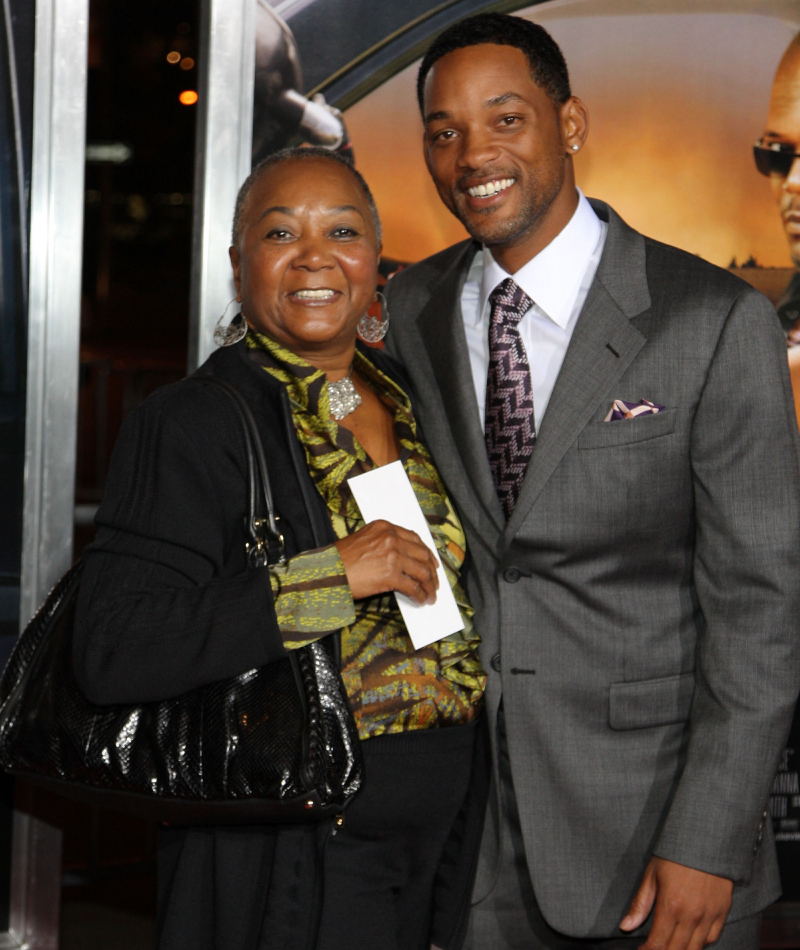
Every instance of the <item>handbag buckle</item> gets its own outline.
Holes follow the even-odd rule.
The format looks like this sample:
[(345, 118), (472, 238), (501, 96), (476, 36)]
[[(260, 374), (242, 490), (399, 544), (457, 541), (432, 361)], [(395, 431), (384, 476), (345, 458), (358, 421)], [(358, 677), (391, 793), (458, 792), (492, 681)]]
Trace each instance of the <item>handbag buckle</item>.
[[(246, 541), (245, 546), (249, 565), (254, 568), (268, 566), (272, 564), (284, 564), (286, 560), (284, 545), (284, 537), (277, 527), (279, 516), (275, 515), (273, 525), (268, 518), (253, 518), (249, 526), (249, 533), (253, 540)], [(262, 532), (266, 526), (267, 540), (264, 539)]]
[(245, 547), (248, 558), (248, 565), (252, 568), (267, 566), (268, 562), (266, 547), (262, 539), (260, 538), (254, 543), (246, 542)]
[(287, 561), (284, 548), (284, 536), (280, 533), (275, 536), (270, 536), (267, 541), (260, 537), (254, 542), (246, 542), (245, 547), (249, 564), (251, 568), (268, 566), (274, 564), (282, 565)]

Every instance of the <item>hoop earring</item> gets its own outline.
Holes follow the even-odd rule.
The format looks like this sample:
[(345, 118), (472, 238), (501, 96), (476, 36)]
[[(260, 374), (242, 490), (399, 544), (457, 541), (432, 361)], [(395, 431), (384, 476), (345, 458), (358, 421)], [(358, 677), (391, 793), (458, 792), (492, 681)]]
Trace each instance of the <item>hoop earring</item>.
[(241, 341), (247, 335), (248, 325), (244, 316), (243, 311), (236, 315), (228, 326), (221, 326), (231, 305), (238, 300), (235, 296), (228, 304), (216, 324), (213, 333), (213, 341), (218, 346), (231, 346)]
[(373, 344), (382, 341), (388, 332), (390, 319), (385, 296), (378, 290), (376, 294), (381, 306), (381, 318), (373, 317), (367, 311), (359, 321), (356, 328), (358, 336), (365, 342)]

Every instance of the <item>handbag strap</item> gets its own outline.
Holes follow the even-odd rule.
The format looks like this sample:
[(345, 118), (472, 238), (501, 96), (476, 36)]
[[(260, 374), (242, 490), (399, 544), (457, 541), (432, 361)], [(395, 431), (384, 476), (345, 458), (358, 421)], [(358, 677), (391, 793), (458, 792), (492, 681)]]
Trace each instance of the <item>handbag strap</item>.
[[(278, 517), (275, 513), (271, 486), (263, 448), (256, 422), (246, 401), (239, 391), (228, 381), (213, 375), (195, 375), (191, 378), (199, 382), (210, 383), (220, 388), (231, 400), (241, 422), (245, 440), (248, 474), (248, 491), (249, 501), (245, 527), (248, 538), (246, 546), (250, 567), (256, 567), (284, 563), (286, 559), (284, 547), (284, 538), (277, 525)], [(259, 511), (259, 500), (263, 501), (266, 509), (264, 518)]]

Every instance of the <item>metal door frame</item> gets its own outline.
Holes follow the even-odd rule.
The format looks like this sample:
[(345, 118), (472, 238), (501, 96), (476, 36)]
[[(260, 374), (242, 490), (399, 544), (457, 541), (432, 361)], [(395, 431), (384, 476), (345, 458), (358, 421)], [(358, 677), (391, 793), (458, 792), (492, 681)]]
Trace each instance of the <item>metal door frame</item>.
[(195, 157), (196, 162), (188, 366), (189, 373), (202, 363), (215, 348), (212, 339), (214, 326), (235, 294), (228, 254), (232, 216), (238, 189), (251, 170), (253, 103), (253, 81), (255, 69), (255, 44), (256, 0), (201, 0), (201, 26), (199, 108)]
[[(25, 458), (20, 620), (22, 630), (57, 579), (71, 565), (76, 454), (82, 249), (83, 237), (84, 171), (88, 29), (88, 0), (36, 0), (33, 129), (30, 209)], [(57, 950), (61, 891), (61, 831), (38, 817), (30, 794), (18, 786), (12, 837), (12, 863), (9, 931), (0, 934), (0, 948)]]
[(34, 105), (30, 213), (28, 334), (26, 398), (26, 432), (20, 622), (23, 629), (53, 585), (71, 564), (76, 450), (83, 217), (87, 55), (88, 51), (88, 0), (37, 0), (35, 38)]

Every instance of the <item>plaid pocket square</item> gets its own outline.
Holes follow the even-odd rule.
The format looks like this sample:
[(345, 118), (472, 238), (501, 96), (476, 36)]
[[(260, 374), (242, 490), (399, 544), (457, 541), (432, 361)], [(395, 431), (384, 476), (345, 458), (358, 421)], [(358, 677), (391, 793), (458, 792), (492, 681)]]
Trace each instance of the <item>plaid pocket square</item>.
[(603, 422), (615, 421), (625, 419), (633, 419), (639, 416), (649, 414), (656, 414), (664, 410), (665, 407), (643, 399), (638, 404), (615, 399), (611, 407)]

